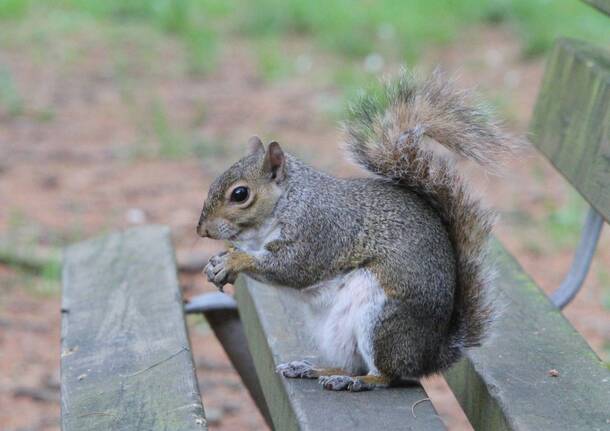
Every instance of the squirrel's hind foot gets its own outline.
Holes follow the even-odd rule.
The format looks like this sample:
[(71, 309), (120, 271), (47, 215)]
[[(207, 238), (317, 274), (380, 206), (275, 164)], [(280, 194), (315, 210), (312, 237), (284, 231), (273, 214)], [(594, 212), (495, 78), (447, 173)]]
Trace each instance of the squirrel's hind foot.
[(305, 360), (299, 361), (292, 361), (287, 363), (279, 364), (276, 368), (276, 372), (287, 378), (307, 378), (311, 379), (319, 377), (318, 376), (314, 368), (313, 364)]
[(362, 376), (333, 375), (331, 376), (321, 376), (318, 380), (324, 389), (336, 391), (346, 391), (355, 392), (368, 391), (380, 387), (385, 387), (389, 385), (389, 380), (383, 376), (370, 375)]
[(293, 378), (316, 379), (323, 376), (342, 375), (347, 374), (346, 371), (339, 368), (317, 368), (310, 362), (306, 360), (299, 360), (281, 364), (276, 367), (276, 372), (287, 378)]

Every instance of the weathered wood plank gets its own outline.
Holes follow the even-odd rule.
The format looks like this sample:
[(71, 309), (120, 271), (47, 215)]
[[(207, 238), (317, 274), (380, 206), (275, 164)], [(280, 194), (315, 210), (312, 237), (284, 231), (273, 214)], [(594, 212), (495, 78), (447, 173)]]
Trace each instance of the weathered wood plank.
[(184, 320), (174, 258), (168, 228), (147, 225), (74, 245), (65, 251), (63, 273), (61, 386), (62, 404), (62, 427), (63, 431), (106, 430), (203, 430), (206, 425)]
[(324, 390), (315, 380), (286, 379), (275, 373), (276, 364), (306, 358), (316, 362), (316, 352), (304, 330), (302, 310), (288, 290), (268, 286), (245, 277), (240, 277), (236, 285), (237, 289), (236, 297), (253, 358), (273, 420), (275, 429), (284, 431), (293, 430), (396, 430), (420, 430), (445, 429), (429, 402), (419, 403), (415, 408), (416, 418), (412, 414), (411, 408), (417, 401), (427, 398), (421, 387), (387, 389), (361, 393), (335, 392)]
[(605, 14), (610, 16), (610, 0), (584, 0), (584, 1), (597, 9)]
[[(500, 262), (498, 278), (498, 302), (504, 310), (495, 327), (495, 334), (483, 347), (470, 351), (465, 359), (444, 375), (475, 429), (500, 431), (505, 430), (607, 430), (610, 424), (610, 372), (576, 331), (499, 243), (494, 243), (494, 257)], [(549, 370), (557, 370), (559, 374), (556, 378), (549, 374)]]
[(536, 146), (574, 186), (592, 206), (598, 210), (606, 220), (610, 222), (610, 53), (580, 41), (561, 39), (556, 44), (548, 61), (545, 74), (531, 125), (532, 141)]

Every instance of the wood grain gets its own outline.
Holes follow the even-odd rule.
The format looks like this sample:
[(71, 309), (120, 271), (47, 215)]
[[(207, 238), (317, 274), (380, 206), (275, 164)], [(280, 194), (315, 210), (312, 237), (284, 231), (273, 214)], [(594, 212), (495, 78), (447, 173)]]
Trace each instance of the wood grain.
[(531, 140), (536, 146), (583, 196), (606, 220), (610, 221), (610, 53), (583, 42), (567, 39), (560, 39), (556, 44), (548, 61), (543, 82), (535, 109), (531, 129)]
[(147, 225), (70, 246), (65, 253), (63, 272), (61, 388), (62, 402), (62, 429), (66, 431), (105, 430), (202, 430), (207, 429), (185, 326), (173, 252), (168, 228)]
[(445, 429), (429, 401), (421, 402), (416, 405), (414, 418), (411, 407), (428, 396), (421, 387), (382, 389), (363, 393), (334, 392), (325, 390), (314, 380), (288, 379), (282, 377), (274, 371), (277, 364), (293, 360), (307, 359), (319, 364), (316, 350), (309, 340), (303, 322), (303, 309), (286, 288), (268, 286), (245, 277), (240, 277), (237, 282), (237, 299), (248, 342), (271, 414), (275, 429), (284, 431), (293, 430), (399, 430), (432, 430)]
[[(494, 243), (494, 259), (500, 263), (498, 278), (499, 289), (497, 302), (502, 309), (502, 314), (496, 324), (493, 337), (481, 348), (471, 350), (465, 359), (444, 375), (475, 429), (480, 430), (608, 430), (610, 417), (610, 372), (584, 340), (499, 243)], [(559, 372), (554, 378), (552, 370)]]

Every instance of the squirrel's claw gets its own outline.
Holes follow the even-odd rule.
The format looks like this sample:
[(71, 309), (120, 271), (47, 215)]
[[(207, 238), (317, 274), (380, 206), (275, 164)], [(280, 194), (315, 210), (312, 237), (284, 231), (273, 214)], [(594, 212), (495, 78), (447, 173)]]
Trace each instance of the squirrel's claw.
[(279, 364), (276, 368), (276, 372), (287, 378), (318, 378), (313, 365), (311, 362), (304, 360), (300, 361), (293, 361), (286, 363)]

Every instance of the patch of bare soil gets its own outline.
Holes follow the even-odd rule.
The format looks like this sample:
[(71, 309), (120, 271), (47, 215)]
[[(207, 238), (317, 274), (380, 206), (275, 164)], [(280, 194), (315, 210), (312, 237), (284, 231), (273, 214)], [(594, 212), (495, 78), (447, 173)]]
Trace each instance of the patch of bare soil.
[[(51, 121), (38, 121), (27, 115), (13, 117), (0, 111), (0, 235), (9, 232), (16, 214), (49, 237), (78, 238), (140, 222), (170, 224), (178, 252), (214, 251), (221, 246), (196, 239), (194, 228), (207, 186), (226, 164), (238, 157), (249, 135), (258, 134), (267, 140), (276, 139), (286, 148), (322, 168), (344, 175), (358, 172), (344, 162), (337, 145), (342, 135), (324, 107), (324, 101), (337, 97), (337, 89), (321, 86), (307, 74), (267, 84), (257, 73), (255, 62), (244, 42), (227, 43), (217, 69), (204, 79), (190, 76), (175, 64), (184, 63), (180, 49), (174, 42), (160, 45), (152, 70), (136, 66), (131, 70), (133, 87), (127, 99), (122, 91), (109, 46), (93, 43), (79, 61), (64, 67), (40, 67), (34, 59), (16, 49), (2, 48), (1, 57), (13, 73), (28, 106), (52, 107), (54, 113)], [(57, 430), (59, 414), (58, 384), (60, 320), (58, 296), (42, 297), (22, 288), (20, 275), (8, 267), (0, 268), (0, 430)], [(556, 246), (542, 228), (550, 211), (566, 201), (568, 186), (539, 155), (529, 153), (511, 162), (499, 177), (472, 171), (472, 177), (485, 199), (504, 213), (496, 233), (547, 293), (558, 286), (571, 258), (571, 247)], [(516, 40), (502, 29), (478, 29), (463, 35), (452, 47), (430, 51), (424, 62), (429, 65), (439, 63), (449, 70), (459, 70), (461, 84), (478, 86), (489, 97), (500, 98), (511, 116), (510, 127), (521, 135), (526, 129), (542, 73), (542, 61), (522, 62)], [(189, 325), (201, 389), (212, 430), (264, 430), (264, 423), (209, 328), (195, 319)], [(584, 289), (565, 314), (599, 353), (609, 340), (610, 313), (601, 306), (604, 280), (600, 275), (610, 262), (610, 236), (606, 233)], [(153, 127), (141, 126), (143, 117), (156, 102), (164, 105), (171, 128), (193, 131), (204, 140), (212, 157), (163, 159), (154, 151), (160, 140)], [(469, 428), (440, 378), (428, 383), (437, 407), (452, 430)], [(180, 277), (186, 298), (213, 289), (202, 277)], [(324, 72), (324, 57), (313, 56), (312, 75)]]

